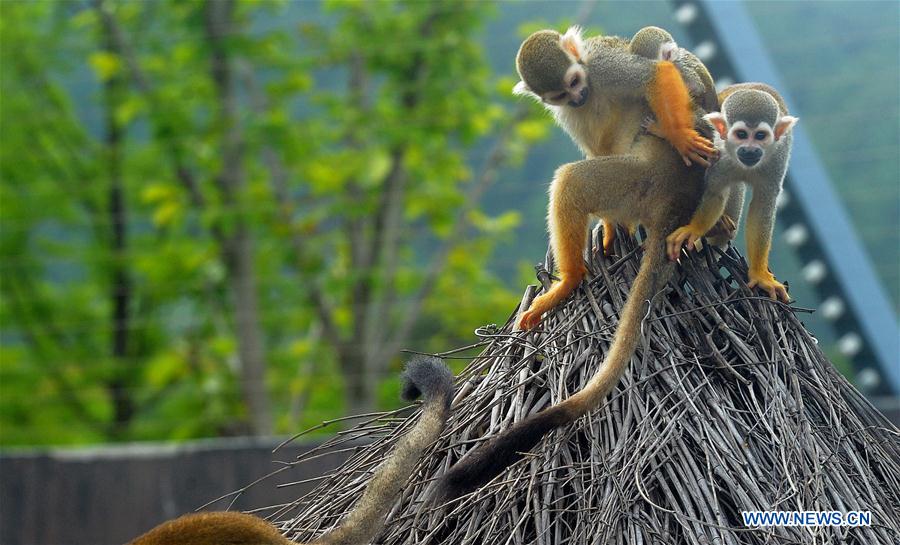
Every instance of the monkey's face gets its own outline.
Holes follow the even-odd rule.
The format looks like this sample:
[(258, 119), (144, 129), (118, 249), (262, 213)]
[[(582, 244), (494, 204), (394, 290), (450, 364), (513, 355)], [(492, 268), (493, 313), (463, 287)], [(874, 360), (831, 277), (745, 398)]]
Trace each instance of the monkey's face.
[(561, 80), (562, 84), (560, 88), (554, 89), (541, 93), (541, 99), (544, 103), (556, 106), (561, 106), (568, 105), (576, 108), (582, 106), (587, 100), (589, 93), (588, 81), (584, 67), (579, 63), (573, 63), (566, 71)]
[(726, 115), (721, 112), (713, 112), (703, 117), (714, 126), (718, 136), (724, 143), (724, 153), (734, 158), (737, 164), (748, 169), (756, 168), (763, 164), (767, 153), (792, 127), (798, 119), (791, 116), (783, 116), (777, 119), (774, 128), (767, 121), (739, 119), (729, 120)]
[(743, 166), (747, 168), (753, 168), (761, 164), (768, 148), (774, 141), (772, 128), (765, 122), (750, 126), (742, 120), (736, 122), (728, 128), (726, 142), (726, 150)]
[(585, 67), (582, 63), (582, 43), (579, 28), (573, 27), (562, 36), (554, 31), (539, 31), (530, 36), (522, 45), (517, 56), (517, 69), (522, 80), (513, 89), (514, 94), (527, 95), (537, 99), (548, 105), (560, 107), (564, 106), (579, 107), (585, 104), (589, 95), (588, 80)]

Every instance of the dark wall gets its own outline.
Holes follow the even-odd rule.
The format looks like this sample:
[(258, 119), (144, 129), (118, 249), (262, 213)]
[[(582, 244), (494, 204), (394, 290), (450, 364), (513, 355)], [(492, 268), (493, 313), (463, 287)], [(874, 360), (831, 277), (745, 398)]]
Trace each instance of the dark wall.
[[(229, 439), (174, 445), (160, 444), (18, 453), (8, 452), (0, 455), (0, 542), (4, 545), (111, 545), (124, 543), (163, 521), (192, 511), (211, 500), (238, 489), (283, 466), (272, 461), (294, 461), (299, 454), (313, 448), (315, 444), (289, 445), (272, 454), (278, 440)], [(335, 467), (346, 458), (346, 454), (330, 454), (286, 470), (249, 488), (236, 501), (234, 508), (244, 510), (290, 502), (312, 488), (312, 484), (276, 488), (276, 484), (296, 481), (319, 475)], [(226, 509), (228, 499), (206, 509)]]

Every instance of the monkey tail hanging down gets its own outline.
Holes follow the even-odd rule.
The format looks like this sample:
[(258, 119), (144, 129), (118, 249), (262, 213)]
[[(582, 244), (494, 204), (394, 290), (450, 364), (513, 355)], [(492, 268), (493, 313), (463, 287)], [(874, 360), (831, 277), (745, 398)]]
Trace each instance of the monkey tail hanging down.
[(623, 308), (615, 337), (600, 368), (583, 389), (561, 402), (522, 420), (469, 453), (450, 469), (443, 478), (438, 497), (444, 501), (454, 499), (484, 484), (522, 457), (522, 453), (530, 450), (550, 431), (568, 425), (599, 406), (625, 372), (640, 339), (641, 323), (647, 313), (649, 302), (657, 291), (665, 284), (674, 266), (667, 258), (664, 238), (654, 237), (645, 241), (645, 252), (639, 272), (632, 286), (630, 294)]
[[(453, 376), (447, 367), (437, 358), (417, 357), (410, 361), (404, 374), (403, 398), (411, 400), (423, 394), (425, 400), (421, 416), (416, 425), (399, 440), (391, 455), (377, 470), (354, 508), (337, 527), (307, 544), (309, 545), (361, 545), (370, 543), (382, 527), (386, 516), (398, 494), (414, 469), (424, 450), (435, 441), (442, 431), (448, 416), (453, 393)], [(128, 545), (301, 545), (287, 539), (269, 522), (251, 515), (233, 512), (211, 512), (187, 515), (164, 523), (135, 539)]]

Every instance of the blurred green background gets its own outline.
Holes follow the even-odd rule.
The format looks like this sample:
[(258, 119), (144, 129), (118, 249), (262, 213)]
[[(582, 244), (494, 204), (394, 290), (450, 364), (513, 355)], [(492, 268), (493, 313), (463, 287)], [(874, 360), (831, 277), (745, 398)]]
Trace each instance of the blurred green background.
[[(538, 106), (512, 97), (515, 50), (529, 31), (584, 21), (590, 33), (630, 35), (643, 25), (663, 25), (688, 46), (666, 2), (240, 2), (230, 11), (226, 2), (4, 2), (0, 7), (0, 446), (70, 444), (292, 433), (338, 416), (396, 406), (401, 349), (438, 352), (473, 343), (475, 327), (508, 319), (546, 248), (544, 225), (547, 186), (557, 165), (579, 158), (577, 150)], [(756, 2), (748, 4), (806, 126), (891, 297), (900, 309), (900, 175), (899, 4), (895, 2)], [(819, 303), (801, 280), (795, 257), (777, 242), (772, 266), (790, 285), (800, 307)], [(826, 346), (831, 333), (815, 315), (806, 323)]]

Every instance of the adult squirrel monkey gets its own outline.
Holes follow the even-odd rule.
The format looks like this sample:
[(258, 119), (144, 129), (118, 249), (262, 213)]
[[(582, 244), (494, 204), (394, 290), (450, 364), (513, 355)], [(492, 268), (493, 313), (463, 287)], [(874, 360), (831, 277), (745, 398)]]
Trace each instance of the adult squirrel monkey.
[[(569, 424), (598, 406), (624, 373), (639, 340), (641, 324), (653, 295), (664, 286), (674, 267), (666, 252), (666, 235), (692, 217), (704, 189), (704, 170), (698, 166), (686, 167), (677, 151), (663, 140), (642, 133), (641, 122), (651, 112), (648, 102), (640, 100), (613, 100), (613, 96), (602, 93), (605, 81), (637, 81), (646, 75), (646, 65), (635, 61), (638, 57), (627, 50), (627, 41), (603, 38), (590, 40), (588, 63), (592, 85), (598, 88), (595, 109), (616, 119), (605, 130), (591, 131), (587, 127), (608, 122), (600, 115), (580, 115), (577, 107), (558, 110), (557, 119), (575, 139), (593, 134), (605, 135), (628, 154), (601, 156), (565, 165), (558, 169), (550, 188), (549, 227), (552, 245), (561, 279), (545, 294), (535, 299), (528, 311), (522, 314), (519, 324), (525, 328), (535, 327), (544, 312), (551, 309), (577, 287), (586, 272), (582, 258), (589, 216), (596, 215), (624, 225), (642, 224), (647, 232), (641, 266), (622, 311), (613, 341), (601, 367), (584, 388), (567, 399), (522, 420), (465, 455), (442, 479), (438, 497), (447, 500), (460, 496), (493, 478), (535, 445), (549, 431)], [(691, 112), (691, 119), (700, 120), (705, 111)], [(530, 88), (542, 88), (529, 79), (527, 83)]]
[[(438, 358), (416, 357), (409, 362), (404, 373), (403, 397), (409, 400), (424, 395), (422, 415), (415, 427), (399, 440), (391, 455), (376, 471), (356, 505), (338, 526), (309, 543), (309, 545), (367, 545), (383, 526), (384, 520), (395, 499), (414, 469), (423, 451), (436, 440), (442, 431), (448, 416), (453, 393), (453, 376), (447, 367)], [(188, 515), (163, 523), (132, 541), (129, 545), (301, 545), (287, 539), (269, 522), (251, 515), (233, 512), (208, 512)]]
[[(691, 97), (692, 92), (701, 100), (698, 104), (708, 112), (717, 109), (715, 90), (711, 77), (701, 62), (689, 53), (679, 55), (678, 65), (663, 57), (670, 44), (677, 49), (670, 34), (659, 27), (644, 27), (629, 42), (617, 37), (597, 36), (583, 40), (580, 27), (570, 27), (564, 35), (552, 30), (537, 31), (522, 43), (515, 62), (521, 79), (514, 89), (514, 93), (529, 96), (543, 102), (588, 158), (624, 154), (631, 148), (636, 132), (625, 105), (635, 100), (648, 102), (658, 123), (656, 133), (669, 141), (681, 154), (686, 164), (695, 162), (708, 167), (708, 160), (715, 152), (712, 143), (694, 130), (696, 122)], [(608, 253), (612, 247), (615, 230), (610, 218), (603, 218), (604, 230), (603, 250)], [(636, 224), (627, 224), (632, 231)]]
[[(673, 144), (687, 165), (693, 160), (705, 166), (709, 164), (701, 153), (712, 155), (715, 151), (710, 142), (695, 129), (705, 111), (703, 105), (715, 106), (713, 80), (697, 57), (682, 55), (692, 64), (686, 70), (703, 90), (703, 104), (695, 106), (679, 70), (673, 62), (648, 57), (661, 54), (669, 44), (678, 50), (668, 33), (656, 27), (643, 28), (635, 35), (633, 52), (629, 42), (617, 37), (598, 36), (583, 41), (578, 27), (572, 27), (563, 35), (551, 30), (537, 31), (524, 41), (518, 52), (516, 65), (522, 79), (515, 91), (540, 98), (554, 114), (557, 121), (591, 159), (619, 156), (619, 161), (626, 160), (625, 153), (631, 154), (646, 118), (654, 116), (653, 133)], [(635, 227), (646, 214), (609, 201), (600, 206), (592, 194), (583, 202), (572, 202), (569, 195), (582, 191), (611, 192), (598, 183), (586, 189), (570, 189), (570, 167), (579, 171), (585, 169), (583, 162), (565, 166), (558, 170), (550, 191), (549, 232), (561, 280), (547, 292), (535, 299), (529, 309), (520, 316), (519, 326), (527, 330), (537, 325), (543, 313), (551, 309), (575, 289), (586, 272), (580, 253), (585, 244), (586, 222), (581, 215), (600, 215), (605, 224), (604, 247), (611, 243), (614, 223)], [(637, 172), (650, 173), (645, 155), (637, 168), (626, 162), (622, 167)]]
[(773, 298), (785, 302), (789, 300), (785, 286), (776, 280), (767, 265), (776, 210), (776, 199), (781, 191), (790, 156), (792, 141), (791, 130), (798, 120), (790, 115), (782, 98), (772, 87), (759, 83), (746, 83), (729, 86), (720, 93), (721, 111), (704, 116), (715, 127), (717, 147), (721, 149), (720, 158), (706, 171), (707, 187), (699, 207), (689, 223), (678, 228), (667, 239), (670, 259), (676, 259), (685, 243), (690, 247), (725, 213), (739, 222), (746, 183), (753, 190), (747, 216), (746, 240), (749, 263), (749, 287), (760, 287)]

